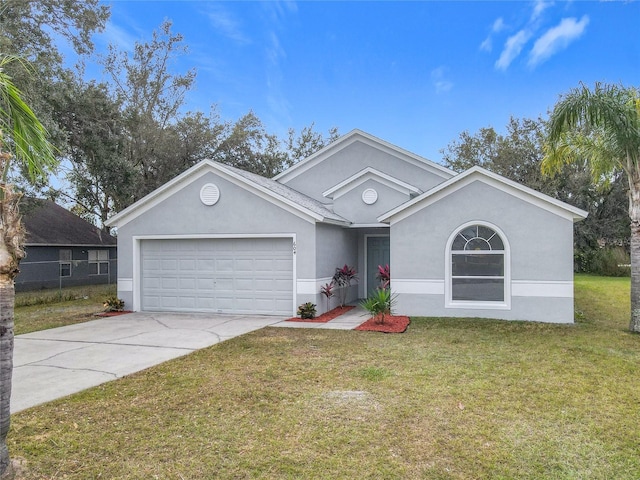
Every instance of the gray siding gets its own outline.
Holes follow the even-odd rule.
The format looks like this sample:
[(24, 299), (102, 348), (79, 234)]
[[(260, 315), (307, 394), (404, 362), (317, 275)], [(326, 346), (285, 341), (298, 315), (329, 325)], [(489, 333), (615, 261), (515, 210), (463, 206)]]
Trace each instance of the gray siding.
[[(392, 286), (393, 278), (412, 279), (444, 280), (447, 242), (451, 234), (468, 221), (487, 221), (502, 230), (511, 248), (511, 281), (553, 282), (573, 282), (573, 222), (556, 215), (481, 182), (476, 181), (391, 226)], [(512, 296), (511, 311), (498, 310), (445, 308), (445, 295), (420, 295), (402, 294), (398, 300), (398, 312), (411, 315), (448, 316), (469, 316), (562, 322), (573, 322), (573, 298), (525, 297)]]
[[(15, 283), (16, 291), (24, 291), (44, 289), (53, 289), (76, 286), (106, 284), (115, 284), (117, 277), (117, 247), (81, 246), (26, 246), (26, 256), (20, 264), (20, 272), (16, 278)], [(89, 274), (88, 255), (88, 250), (109, 250), (109, 274)], [(60, 277), (60, 267), (59, 254), (60, 250), (72, 250), (71, 276)]]
[[(358, 270), (358, 254), (357, 231), (333, 225), (317, 224), (316, 229), (316, 279), (326, 279), (333, 276), (336, 268), (344, 266), (346, 264), (354, 267)], [(319, 313), (323, 313), (326, 309), (326, 301), (324, 296), (320, 294), (318, 290), (315, 295), (307, 300), (317, 304)], [(348, 293), (347, 298), (348, 303), (357, 299), (358, 289), (357, 284), (354, 284)], [(330, 308), (336, 306), (338, 302), (336, 292), (336, 297), (332, 298)]]
[(285, 182), (288, 186), (322, 202), (326, 203), (330, 200), (323, 197), (322, 193), (364, 169), (370, 167), (387, 174), (425, 191), (444, 181), (444, 177), (429, 172), (417, 166), (361, 142), (356, 141), (303, 173)]
[[(410, 196), (380, 183), (372, 179), (369, 179), (341, 196), (334, 200), (334, 212), (356, 224), (378, 224), (377, 217), (410, 200)], [(378, 194), (378, 198), (376, 202), (370, 205), (365, 204), (362, 198), (362, 193), (369, 188), (375, 189)]]
[[(315, 278), (315, 225), (299, 217), (247, 190), (212, 173), (208, 173), (186, 185), (171, 196), (118, 229), (119, 256), (119, 279), (132, 279), (134, 274), (134, 245), (133, 236), (172, 236), (217, 235), (232, 236), (269, 234), (284, 235), (295, 234), (297, 239), (296, 251), (297, 277), (304, 278)], [(207, 183), (214, 183), (220, 188), (220, 199), (214, 206), (206, 206), (199, 199), (200, 189)], [(133, 292), (119, 289), (119, 294), (127, 303), (130, 308), (133, 301)]]

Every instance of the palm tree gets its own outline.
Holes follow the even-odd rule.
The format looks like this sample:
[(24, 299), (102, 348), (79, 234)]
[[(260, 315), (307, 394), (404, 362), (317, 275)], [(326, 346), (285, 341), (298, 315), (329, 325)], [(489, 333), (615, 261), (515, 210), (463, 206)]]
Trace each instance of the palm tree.
[(565, 163), (582, 162), (589, 167), (595, 182), (605, 182), (621, 171), (626, 174), (629, 186), (629, 214), (631, 222), (631, 310), (630, 331), (640, 333), (640, 93), (638, 89), (597, 83), (592, 91), (585, 84), (562, 96), (550, 116), (549, 129), (542, 168), (547, 173), (557, 172)]
[(20, 91), (5, 72), (5, 68), (10, 62), (19, 61), (16, 57), (0, 56), (0, 477), (10, 476), (10, 460), (6, 443), (6, 438), (10, 424), (10, 400), (13, 363), (14, 291), (14, 280), (19, 271), (17, 266), (24, 255), (23, 245), (24, 233), (18, 207), (20, 196), (8, 182), (8, 176), (13, 160), (21, 165), (31, 181), (41, 177), (54, 168), (56, 164), (53, 148), (47, 139), (47, 132), (23, 99)]

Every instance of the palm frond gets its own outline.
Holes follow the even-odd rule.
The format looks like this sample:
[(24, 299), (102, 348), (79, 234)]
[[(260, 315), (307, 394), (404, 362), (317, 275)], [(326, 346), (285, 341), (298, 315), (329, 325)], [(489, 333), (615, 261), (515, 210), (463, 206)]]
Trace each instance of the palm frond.
[(565, 163), (585, 162), (596, 181), (622, 168), (628, 175), (640, 169), (640, 95), (637, 89), (597, 83), (592, 91), (583, 84), (562, 97), (552, 112), (549, 123), (549, 132), (545, 146), (545, 156), (542, 165), (543, 173), (552, 173), (558, 171)]
[[(15, 158), (19, 162), (25, 166), (31, 181), (35, 180), (55, 168), (57, 164), (54, 148), (48, 140), (48, 133), (31, 109), (24, 100), (21, 92), (4, 69), (9, 62), (17, 61), (16, 57), (8, 56), (1, 56), (0, 61), (0, 149), (9, 151)], [(3, 166), (2, 181), (5, 181), (9, 167), (8, 162)]]

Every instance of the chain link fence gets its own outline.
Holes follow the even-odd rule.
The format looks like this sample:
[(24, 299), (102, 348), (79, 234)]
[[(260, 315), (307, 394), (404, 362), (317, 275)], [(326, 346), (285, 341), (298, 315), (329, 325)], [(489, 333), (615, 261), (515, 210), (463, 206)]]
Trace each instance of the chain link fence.
[(62, 289), (66, 287), (105, 284), (117, 284), (117, 258), (97, 261), (82, 260), (54, 261), (31, 261), (27, 258), (20, 263), (20, 272), (16, 278), (15, 283), (16, 291), (24, 291), (44, 289)]

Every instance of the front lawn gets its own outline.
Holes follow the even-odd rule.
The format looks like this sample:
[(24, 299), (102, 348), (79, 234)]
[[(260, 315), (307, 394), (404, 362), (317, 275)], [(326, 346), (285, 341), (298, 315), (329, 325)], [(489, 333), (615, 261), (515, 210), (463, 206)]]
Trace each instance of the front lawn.
[(115, 295), (116, 291), (115, 285), (94, 285), (90, 286), (70, 287), (57, 290), (42, 290), (16, 293), (15, 310), (15, 331), (16, 335), (83, 322), (95, 319), (95, 314), (104, 311), (103, 301), (110, 295)]
[(14, 415), (10, 443), (11, 456), (24, 458), (23, 478), (89, 478), (234, 479), (247, 478), (442, 479), (513, 478), (524, 479), (640, 479), (640, 427), (640, 336), (627, 333), (629, 280), (580, 276), (576, 277), (577, 325), (568, 326), (466, 319), (414, 318), (405, 334), (309, 329), (267, 328), (88, 391)]

